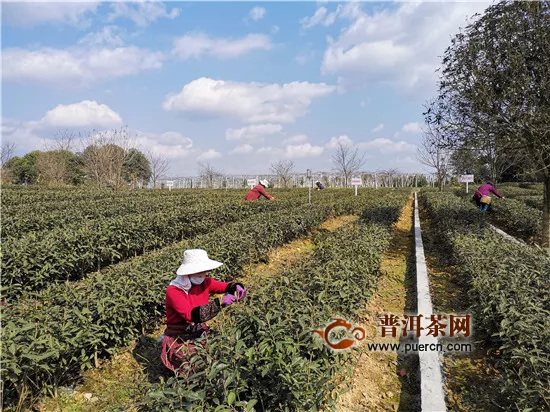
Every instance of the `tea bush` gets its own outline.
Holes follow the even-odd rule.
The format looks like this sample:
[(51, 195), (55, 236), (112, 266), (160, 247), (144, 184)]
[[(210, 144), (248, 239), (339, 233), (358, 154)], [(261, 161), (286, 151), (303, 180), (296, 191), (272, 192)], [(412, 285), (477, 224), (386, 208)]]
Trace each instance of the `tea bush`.
[(525, 196), (519, 199), (519, 200), (523, 201), (527, 206), (543, 211), (543, 196), (538, 195), (540, 196)]
[(494, 207), (490, 210), (491, 218), (505, 231), (526, 241), (532, 242), (540, 236), (542, 228), (542, 211), (528, 206), (520, 200), (510, 199), (506, 199), (501, 201), (497, 200)]
[[(492, 205), (487, 213), (493, 222), (507, 232), (528, 242), (533, 242), (540, 235), (542, 227), (542, 209), (539, 210), (529, 206), (521, 200), (522, 196), (515, 199), (510, 199), (505, 195), (506, 199), (502, 200), (497, 198), (493, 198)], [(475, 204), (472, 199), (472, 194), (467, 194), (461, 192), (456, 194), (461, 198), (468, 201), (473, 205)], [(524, 191), (528, 189), (518, 189)]]
[[(381, 255), (389, 242), (389, 226), (398, 217), (407, 197), (402, 195), (399, 202), (396, 196), (392, 201), (394, 209), (388, 210), (380, 198), (377, 212), (375, 204), (366, 206), (361, 223), (341, 228), (334, 233), (323, 233), (315, 238), (315, 247), (312, 259), (285, 270), (277, 277), (250, 283), (249, 295), (243, 304), (234, 305), (229, 310), (227, 323), (209, 341), (210, 348), (192, 357), (199, 373), (184, 378), (173, 378), (152, 387), (144, 406), (148, 409), (167, 411), (180, 410), (249, 410), (253, 407), (263, 410), (317, 410), (331, 399), (327, 395), (337, 388), (342, 374), (351, 361), (349, 353), (329, 351), (312, 333), (312, 329), (323, 327), (333, 316), (340, 315), (355, 321), (369, 299), (377, 281)], [(368, 222), (368, 216), (374, 216), (378, 224)]]
[(10, 300), (24, 291), (39, 290), (55, 281), (70, 281), (78, 279), (90, 272), (120, 261), (128, 257), (138, 255), (199, 234), (208, 232), (224, 224), (241, 220), (256, 214), (286, 208), (289, 204), (282, 202), (263, 202), (234, 204), (230, 203), (219, 205), (204, 199), (191, 206), (181, 208), (174, 205), (166, 210), (154, 213), (146, 212), (69, 225), (49, 231), (43, 236), (31, 232), (19, 239), (9, 238), (4, 241), (2, 247), (3, 253), (1, 265), (2, 273), (2, 296)]
[(6, 398), (14, 400), (24, 389), (36, 392), (71, 381), (82, 370), (92, 366), (96, 357), (105, 356), (155, 325), (164, 314), (164, 294), (168, 283), (174, 276), (174, 270), (180, 265), (185, 248), (205, 248), (212, 258), (223, 261), (225, 265), (216, 277), (226, 281), (238, 276), (243, 266), (266, 256), (270, 249), (296, 237), (305, 235), (327, 218), (331, 207), (318, 205), (307, 205), (292, 209), (252, 216), (246, 221), (228, 224), (208, 234), (198, 236), (190, 241), (185, 241), (154, 254), (133, 259), (92, 274), (82, 281), (69, 284), (54, 284), (37, 293), (24, 293), (16, 303), (3, 307), (3, 327), (1, 339), (3, 360), (2, 365)]
[[(428, 194), (423, 197), (432, 220), (433, 231), (445, 240), (461, 275), (471, 291), (468, 297), (472, 307), (474, 327), (478, 335), (485, 338), (488, 344), (501, 350), (502, 359), (498, 366), (502, 373), (502, 389), (504, 398), (510, 403), (510, 408), (525, 410), (547, 410), (550, 396), (550, 254), (539, 249), (514, 243), (485, 228), (483, 224), (484, 217), (470, 205), (461, 199)], [(465, 219), (468, 208), (470, 217)]]

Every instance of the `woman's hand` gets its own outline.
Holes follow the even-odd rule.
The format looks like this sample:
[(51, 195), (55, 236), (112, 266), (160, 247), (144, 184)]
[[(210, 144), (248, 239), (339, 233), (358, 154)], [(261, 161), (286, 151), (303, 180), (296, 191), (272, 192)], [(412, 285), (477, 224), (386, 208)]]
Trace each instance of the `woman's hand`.
[(235, 293), (237, 302), (238, 301), (240, 301), (246, 297), (246, 292), (244, 288), (239, 285), (237, 285), (236, 289), (236, 293)]
[(222, 307), (229, 306), (237, 301), (237, 299), (234, 295), (230, 294), (225, 294), (222, 300)]

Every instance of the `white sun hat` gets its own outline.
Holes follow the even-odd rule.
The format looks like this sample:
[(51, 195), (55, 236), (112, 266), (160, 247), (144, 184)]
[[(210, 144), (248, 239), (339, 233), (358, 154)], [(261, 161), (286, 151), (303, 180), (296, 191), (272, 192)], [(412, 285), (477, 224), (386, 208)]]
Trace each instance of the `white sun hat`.
[(213, 260), (209, 259), (206, 251), (202, 249), (189, 249), (184, 252), (183, 262), (177, 270), (177, 275), (188, 275), (198, 273), (215, 269), (223, 265), (223, 263)]
[(268, 187), (269, 183), (268, 180), (264, 179), (262, 180), (261, 180), (258, 182), (264, 186), (264, 187)]

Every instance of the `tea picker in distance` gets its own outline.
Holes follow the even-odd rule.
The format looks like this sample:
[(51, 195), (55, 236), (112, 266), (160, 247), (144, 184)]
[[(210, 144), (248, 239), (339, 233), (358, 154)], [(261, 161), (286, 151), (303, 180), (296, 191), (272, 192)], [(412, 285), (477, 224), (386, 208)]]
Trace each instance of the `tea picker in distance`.
[[(247, 295), (244, 286), (240, 283), (221, 282), (207, 276), (208, 272), (223, 265), (223, 263), (209, 259), (207, 252), (201, 249), (191, 249), (185, 251), (182, 263), (176, 272), (177, 276), (171, 282), (166, 291), (166, 329), (164, 333), (159, 339), (162, 343), (161, 360), (167, 368), (180, 374), (186, 373), (190, 358), (196, 350), (193, 340), (208, 335), (210, 331), (205, 322), (213, 318), (225, 307), (242, 300)], [(225, 293), (221, 303), (218, 298), (210, 300), (210, 294), (220, 294)]]
[(269, 200), (275, 200), (275, 197), (271, 196), (270, 194), (266, 192), (265, 188), (269, 185), (268, 181), (264, 179), (265, 180), (260, 180), (259, 184), (257, 185), (249, 191), (246, 195), (244, 199), (245, 201), (252, 200), (258, 200), (260, 196), (263, 196)]
[(316, 184), (317, 187), (316, 190), (322, 190), (324, 189), (324, 185), (321, 182), (317, 181)]
[(505, 197), (499, 193), (491, 182), (487, 182), (486, 184), (482, 184), (474, 194), (473, 198), (480, 210), (484, 211), (488, 210), (490, 204), (491, 204), (492, 199), (490, 195), (492, 191), (498, 198), (504, 199)]

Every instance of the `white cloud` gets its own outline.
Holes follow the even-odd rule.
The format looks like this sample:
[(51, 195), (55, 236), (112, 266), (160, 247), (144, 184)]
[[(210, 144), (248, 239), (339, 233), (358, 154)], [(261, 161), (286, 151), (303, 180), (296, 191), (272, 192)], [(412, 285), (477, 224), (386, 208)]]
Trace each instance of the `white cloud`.
[(142, 1), (137, 3), (121, 2), (115, 2), (111, 3), (112, 12), (107, 17), (108, 21), (112, 22), (118, 19), (127, 19), (133, 21), (138, 27), (145, 27), (159, 19), (164, 18), (173, 19), (180, 15), (180, 10), (176, 8), (172, 8), (169, 13), (165, 4), (157, 1)]
[(29, 82), (52, 83), (63, 86), (69, 83), (76, 83), (80, 85), (87, 85), (96, 81), (136, 74), (141, 71), (162, 68), (163, 53), (132, 47), (104, 48), (74, 47), (66, 49), (45, 48), (33, 49), (10, 48), (3, 50), (3, 67), (2, 76), (5, 81), (20, 81)]
[(218, 80), (203, 77), (190, 82), (178, 93), (166, 96), (163, 106), (165, 110), (185, 112), (189, 114), (216, 117), (229, 117), (236, 118), (249, 123), (294, 123), (297, 118), (305, 116), (308, 108), (314, 99), (325, 96), (335, 91), (336, 87), (322, 83), (296, 82), (284, 84), (248, 83)]
[[(459, 27), (467, 25), (465, 18), (486, 8), (491, 3), (470, 2), (439, 3), (435, 2), (414, 2), (412, 3), (399, 3), (398, 7), (369, 13), (363, 12), (360, 3), (349, 3), (337, 10), (337, 18), (351, 20), (350, 26), (344, 29), (336, 40), (329, 38), (329, 43), (323, 59), (322, 73), (340, 75), (341, 84), (348, 85), (377, 82), (390, 84), (404, 91), (417, 90), (422, 86), (435, 85), (436, 75), (434, 71), (440, 65), (440, 57), (448, 45), (450, 36), (458, 32)], [(426, 20), (433, 23), (425, 24)]]
[(223, 155), (220, 153), (213, 149), (210, 149), (200, 154), (197, 158), (197, 160), (202, 161), (206, 160), (210, 160), (221, 157)]
[(248, 144), (244, 144), (237, 147), (230, 152), (230, 154), (248, 154), (254, 151), (252, 146)]
[(264, 136), (280, 133), (283, 127), (279, 124), (258, 124), (248, 126), (238, 129), (232, 129), (230, 128), (226, 130), (226, 140), (251, 140), (260, 138)]
[(89, 33), (78, 41), (78, 44), (83, 44), (94, 47), (95, 46), (122, 46), (124, 43), (124, 41), (117, 32), (120, 33), (121, 29), (117, 26), (105, 26), (102, 30), (95, 32), (91, 32)]
[(28, 2), (24, 1), (15, 3), (6, 2), (2, 2), (2, 23), (10, 26), (27, 27), (32, 27), (47, 23), (64, 24), (82, 28), (87, 27), (91, 24), (90, 18), (96, 13), (99, 5), (98, 1), (82, 2)]
[[(329, 13), (327, 8), (323, 6), (319, 7), (315, 12), (313, 16), (304, 18), (300, 20), (303, 29), (308, 29), (317, 25), (322, 25), (328, 27), (334, 24), (336, 20), (336, 18), (340, 16), (342, 12), (342, 6), (338, 5), (337, 9), (333, 12)], [(318, 2), (318, 6), (322, 3)]]
[(53, 109), (47, 112), (41, 121), (41, 125), (56, 127), (84, 127), (89, 126), (110, 127), (122, 124), (122, 120), (118, 113), (114, 112), (109, 106), (103, 104), (99, 104), (95, 101), (86, 100), (79, 103), (67, 105), (59, 105)]
[(298, 145), (290, 145), (286, 146), (284, 151), (285, 157), (290, 158), (297, 158), (312, 157), (319, 156), (323, 152), (324, 148), (320, 146), (314, 146), (309, 143)]
[(256, 152), (260, 154), (279, 155), (283, 153), (283, 150), (278, 148), (268, 147), (260, 147), (262, 148), (258, 148)]
[(346, 135), (341, 135), (343, 136), (336, 137), (332, 137), (329, 142), (324, 146), (327, 148), (332, 149), (336, 149), (340, 143), (345, 146), (351, 146), (353, 145), (353, 141)]
[(254, 21), (257, 21), (261, 19), (265, 16), (266, 12), (266, 9), (262, 7), (255, 7), (251, 9), (249, 13), (249, 17)]
[(220, 59), (226, 59), (238, 57), (255, 50), (269, 50), (272, 46), (269, 37), (263, 34), (251, 34), (239, 39), (214, 39), (205, 34), (199, 33), (195, 34), (188, 34), (175, 40), (172, 54), (184, 60), (191, 58), (199, 58), (206, 55)]
[(17, 152), (19, 152), (23, 155), (31, 151), (43, 148), (44, 146), (51, 139), (45, 139), (37, 133), (36, 125), (31, 122), (26, 123), (17, 121), (10, 119), (2, 118), (2, 137), (3, 141), (7, 141), (15, 143)]
[(139, 148), (154, 153), (152, 154), (160, 155), (168, 159), (175, 159), (186, 158), (197, 151), (193, 148), (193, 140), (185, 136), (178, 132), (167, 132), (159, 134), (136, 131), (136, 142)]
[(379, 132), (384, 129), (384, 124), (380, 124), (371, 130), (373, 131), (371, 132), (375, 133)]
[[(4, 118), (2, 121), (2, 134), (4, 139), (15, 142), (18, 150), (24, 154), (34, 150), (41, 149), (50, 150), (54, 145), (56, 138), (55, 128), (53, 124), (41, 121), (19, 122)], [(160, 155), (169, 160), (180, 159), (187, 157), (197, 152), (193, 147), (193, 141), (189, 138), (177, 132), (153, 133), (149, 133), (131, 129), (124, 129), (128, 132), (131, 142), (135, 143), (135, 147), (147, 153), (151, 153)], [(89, 139), (93, 139), (97, 134), (102, 133), (109, 135), (114, 132), (112, 129), (100, 129), (95, 135), (91, 135)], [(72, 148), (78, 150), (83, 150), (84, 146)], [(65, 126), (78, 126), (74, 123)]]
[(325, 19), (327, 12), (328, 11), (326, 7), (319, 7), (315, 12), (313, 16), (309, 17), (305, 17), (299, 21), (302, 26), (302, 28), (307, 29), (315, 26), (319, 24)]
[(416, 150), (416, 146), (407, 142), (403, 141), (396, 142), (386, 138), (378, 138), (371, 141), (359, 143), (357, 146), (362, 149), (371, 150), (377, 150), (383, 153), (408, 152), (412, 152)]
[(401, 130), (408, 133), (421, 133), (422, 131), (421, 125), (419, 123), (415, 122), (411, 122), (404, 125)]
[(303, 134), (298, 134), (300, 135), (295, 135), (291, 137), (284, 140), (283, 139), (283, 144), (298, 144), (307, 142), (309, 139), (307, 135)]

